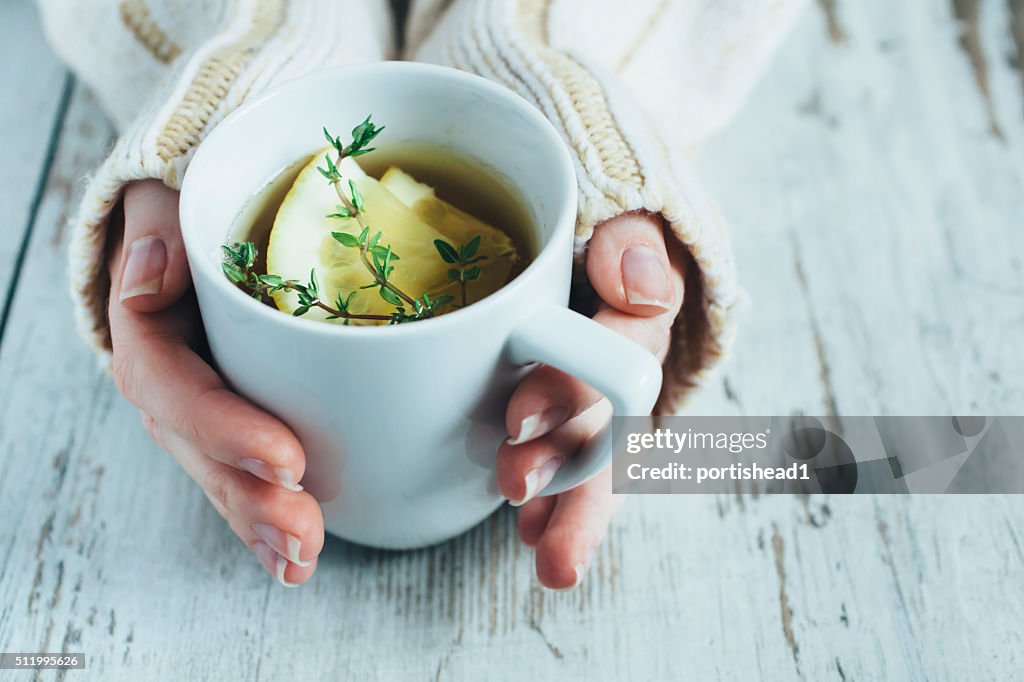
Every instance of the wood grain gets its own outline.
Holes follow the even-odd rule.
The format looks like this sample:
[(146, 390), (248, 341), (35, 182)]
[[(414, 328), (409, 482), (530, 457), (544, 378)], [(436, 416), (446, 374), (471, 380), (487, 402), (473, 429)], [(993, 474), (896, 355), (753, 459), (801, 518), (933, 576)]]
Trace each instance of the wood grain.
[[(532, 553), (515, 539), (514, 514), (507, 508), (452, 542), (418, 552), (381, 553), (329, 539), (315, 580), (298, 590), (284, 590), (270, 580), (174, 462), (149, 442), (137, 418), (74, 335), (64, 272), (65, 216), (74, 208), (76, 181), (98, 163), (111, 136), (93, 97), (75, 86), (34, 219), (12, 211), (15, 240), (34, 221), (0, 352), (0, 651), (86, 651), (89, 667), (67, 679), (357, 679), (361, 680), (678, 679), (936, 680), (1011, 679), (1019, 672), (1024, 604), (1024, 500), (1013, 496), (808, 498), (637, 496), (626, 503), (582, 588), (564, 593), (544, 591), (532, 576)], [(750, 302), (734, 353), (692, 409), (709, 413), (1020, 413), (1024, 405), (1022, 238), (1024, 110), (1019, 74), (1004, 58), (987, 58), (989, 96), (1004, 137), (995, 137), (951, 4), (825, 2), (809, 11), (738, 122), (704, 150), (700, 165), (728, 217)], [(981, 50), (997, 56), (1013, 48), (1010, 3), (981, 3), (977, 21)], [(27, 100), (53, 102), (66, 90), (59, 77), (18, 82)], [(25, 123), (21, 128), (30, 158), (44, 159), (49, 128)], [(0, 172), (15, 177), (14, 161), (0, 154)], [(13, 34), (37, 32), (25, 13), (20, 26)], [(65, 679), (50, 670), (38, 679)]]
[[(700, 395), (693, 409), (708, 413), (810, 413), (879, 414), (1020, 413), (1024, 400), (1024, 364), (1018, 349), (1024, 331), (1024, 171), (1024, 102), (1017, 72), (1007, 59), (988, 57), (988, 97), (978, 88), (971, 59), (961, 46), (962, 27), (949, 6), (920, 3), (835, 3), (847, 39), (839, 46), (831, 40), (824, 13), (808, 13), (737, 122), (704, 149), (700, 167), (731, 222), (741, 277), (750, 295), (736, 347), (727, 362), (721, 387)], [(979, 47), (990, 55), (1014, 53), (1009, 4), (983, 3), (978, 12)], [(1004, 134), (994, 135), (989, 122), (988, 100)]]
[(0, 165), (0, 213), (8, 227), (0, 241), (0, 307), (0, 341), (8, 318), (13, 286), (24, 259), (24, 252), (47, 175), (47, 166), (52, 155), (53, 143), (66, 107), (70, 84), (70, 75), (45, 42), (31, 2), (19, 1), (0, 3), (0, 102), (0, 147), (4, 157)]

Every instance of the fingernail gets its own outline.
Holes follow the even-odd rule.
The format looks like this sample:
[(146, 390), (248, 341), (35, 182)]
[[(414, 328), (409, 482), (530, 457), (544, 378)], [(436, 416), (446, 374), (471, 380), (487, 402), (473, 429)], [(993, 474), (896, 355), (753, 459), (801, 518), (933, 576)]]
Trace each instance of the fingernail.
[(291, 470), (283, 468), (275, 468), (276, 482), (282, 487), (288, 490), (296, 492), (300, 492), (304, 490), (303, 486), (302, 486), (295, 481), (295, 476)]
[(563, 406), (554, 406), (530, 415), (522, 420), (518, 435), (508, 440), (510, 445), (518, 445), (543, 435), (565, 422), (568, 415), (568, 409)]
[(541, 491), (549, 484), (560, 467), (561, 463), (559, 459), (555, 458), (548, 460), (538, 468), (530, 471), (525, 475), (524, 480), (526, 488), (525, 496), (519, 500), (510, 500), (510, 505), (516, 507), (521, 506), (537, 495)]
[(277, 580), (282, 585), (286, 587), (297, 587), (298, 583), (289, 583), (285, 577), (285, 571), (289, 562), (266, 543), (258, 540), (251, 548), (261, 563)]
[(631, 246), (623, 255), (621, 265), (623, 282), (626, 298), (630, 304), (655, 306), (668, 310), (672, 304), (673, 293), (664, 262), (664, 258), (656, 251), (647, 246)]
[(120, 302), (141, 295), (157, 294), (161, 291), (167, 263), (167, 252), (165, 244), (160, 238), (151, 236), (137, 239), (128, 248), (119, 296)]
[(312, 564), (312, 560), (304, 561), (300, 559), (301, 541), (298, 537), (285, 532), (275, 526), (268, 524), (253, 524), (252, 528), (273, 550), (291, 562), (306, 568)]
[(274, 467), (260, 460), (249, 458), (243, 458), (238, 460), (238, 466), (252, 474), (266, 481), (280, 486), (288, 490), (298, 492), (304, 490), (302, 486), (296, 483), (294, 475), (292, 471), (288, 469), (279, 467)]
[(588, 553), (583, 561), (578, 563), (574, 566), (575, 580), (572, 585), (559, 589), (568, 590), (573, 589), (579, 586), (582, 582), (588, 571), (596, 550), (592, 548)]

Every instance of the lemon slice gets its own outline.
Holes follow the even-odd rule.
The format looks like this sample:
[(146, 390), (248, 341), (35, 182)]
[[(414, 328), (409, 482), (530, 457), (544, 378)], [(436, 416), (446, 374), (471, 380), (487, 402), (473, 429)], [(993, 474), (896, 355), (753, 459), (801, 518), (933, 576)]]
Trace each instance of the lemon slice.
[[(345, 159), (339, 167), (342, 177), (353, 180), (362, 195), (365, 207), (363, 215), (372, 235), (381, 231), (380, 245), (389, 245), (398, 257), (393, 263), (392, 283), (410, 296), (419, 298), (425, 291), (433, 298), (448, 293), (458, 298), (458, 286), (449, 281), (450, 265), (442, 260), (434, 245), (434, 239), (444, 239), (457, 247), (477, 234), (482, 236), (478, 254), (488, 258), (476, 264), (481, 267), (480, 277), (468, 285), (470, 303), (502, 287), (515, 260), (515, 250), (507, 236), (465, 214), (465, 218), (454, 219), (445, 211), (437, 227), (400, 199), (381, 182), (365, 174), (353, 159)], [(355, 219), (327, 218), (337, 211), (338, 200), (333, 187), (316, 171), (323, 158), (322, 152), (300, 171), (277, 213), (267, 248), (267, 272), (305, 283), (314, 268), (320, 285), (320, 299), (332, 306), (338, 295), (357, 292), (349, 305), (349, 312), (356, 314), (390, 315), (395, 307), (381, 298), (376, 289), (359, 289), (375, 281), (361, 260), (359, 249), (341, 245), (332, 237), (331, 232), (361, 233), (361, 228)], [(298, 296), (295, 292), (281, 291), (273, 295), (277, 308), (292, 314), (298, 307)], [(305, 317), (326, 320), (329, 314), (313, 307)], [(417, 210), (428, 197), (424, 195), (413, 204)], [(436, 204), (423, 204), (436, 212)], [(373, 322), (352, 320), (353, 324)]]
[[(477, 255), (486, 256), (486, 260), (476, 263), (481, 269), (479, 277), (468, 284), (468, 302), (473, 303), (501, 288), (506, 283), (518, 256), (515, 246), (507, 234), (499, 230), (437, 197), (433, 188), (418, 181), (397, 167), (391, 167), (381, 178), (380, 183), (404, 204), (413, 210), (418, 217), (444, 234), (449, 242), (457, 247), (461, 244), (466, 244), (476, 236), (482, 237)], [(453, 284), (443, 292), (459, 297), (457, 284)]]

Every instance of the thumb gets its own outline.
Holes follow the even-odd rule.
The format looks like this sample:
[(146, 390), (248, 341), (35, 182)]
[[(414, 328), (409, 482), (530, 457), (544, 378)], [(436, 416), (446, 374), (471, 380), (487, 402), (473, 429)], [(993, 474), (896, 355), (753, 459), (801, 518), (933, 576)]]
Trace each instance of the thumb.
[(683, 279), (678, 268), (673, 267), (665, 237), (665, 224), (661, 216), (644, 212), (632, 212), (610, 219), (597, 226), (587, 249), (587, 272), (590, 283), (604, 302), (622, 312), (639, 317), (652, 317), (670, 313), (674, 318), (683, 301)]
[(140, 312), (152, 312), (164, 309), (179, 299), (191, 283), (189, 271), (181, 235), (178, 214), (178, 192), (155, 180), (145, 180), (128, 185), (124, 195), (124, 235), (121, 261), (112, 292), (126, 308)]

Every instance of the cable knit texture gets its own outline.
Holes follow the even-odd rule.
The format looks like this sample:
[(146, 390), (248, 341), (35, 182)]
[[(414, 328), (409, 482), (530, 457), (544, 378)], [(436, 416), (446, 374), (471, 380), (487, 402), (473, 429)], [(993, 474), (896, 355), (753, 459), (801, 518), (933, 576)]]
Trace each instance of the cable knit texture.
[[(720, 214), (682, 155), (684, 147), (719, 127), (735, 111), (799, 7), (799, 2), (699, 1), (638, 0), (629, 4), (629, 12), (610, 10), (623, 4), (579, 0), (463, 0), (452, 3), (431, 34), (413, 45), (415, 58), (476, 72), (509, 87), (540, 108), (561, 133), (573, 154), (578, 178), (577, 258), (585, 259), (585, 246), (597, 225), (622, 213), (641, 210), (660, 214), (691, 255), (697, 274), (688, 278), (684, 306), (675, 323), (658, 412), (667, 414), (679, 408), (689, 391), (697, 386), (731, 341), (734, 327), (730, 313), (738, 297), (734, 264)], [(691, 97), (669, 85), (681, 75), (704, 89)], [(687, 115), (689, 101), (713, 102), (697, 118)], [(703, 47), (678, 48), (682, 35)], [(669, 135), (660, 131), (682, 127), (685, 131)], [(690, 58), (704, 57), (703, 66)]]
[[(587, 242), (598, 224), (625, 212), (643, 210), (661, 215), (692, 256), (683, 311), (675, 323), (658, 412), (674, 411), (726, 348), (733, 329), (730, 312), (738, 295), (733, 263), (721, 217), (682, 155), (686, 148), (722, 126), (735, 112), (794, 17), (803, 0), (630, 0), (627, 12), (619, 0), (414, 0), (406, 24), (406, 56), (474, 72), (507, 86), (537, 106), (559, 130), (573, 154), (579, 182), (579, 210), (576, 233), (578, 263), (585, 258)], [(197, 146), (217, 122), (251, 96), (275, 84), (319, 68), (348, 62), (386, 59), (393, 56), (388, 5), (384, 0), (126, 0), (98, 3), (81, 0), (39, 0), (49, 35), (103, 36), (102, 40), (54, 41), (55, 47), (96, 91), (123, 133), (111, 154), (93, 176), (72, 227), (71, 283), (82, 334), (107, 359), (111, 339), (105, 311), (110, 288), (104, 261), (107, 222), (127, 182), (154, 177), (176, 189)]]
[[(110, 215), (128, 182), (149, 178), (159, 179), (172, 188), (179, 189), (186, 167), (200, 141), (223, 117), (247, 99), (273, 85), (318, 69), (350, 62), (383, 60), (393, 56), (390, 16), (384, 3), (373, 0), (338, 2), (289, 2), (285, 0), (225, 0), (194, 3), (187, 0), (122, 0), (114, 13), (109, 4), (78, 0), (47, 0), (42, 6), (46, 28), (56, 47), (66, 45), (55, 37), (72, 34), (87, 26), (86, 34), (110, 36), (101, 43), (82, 41), (62, 55), (90, 82), (123, 130), (112, 152), (90, 180), (70, 234), (70, 280), (80, 333), (100, 353), (102, 363), (109, 363), (111, 343), (106, 310), (110, 287), (104, 256)], [(121, 81), (121, 63), (138, 59), (143, 66), (130, 66), (127, 80)], [(73, 29), (70, 21), (84, 22)], [(359, 31), (344, 31), (355, 24)]]

